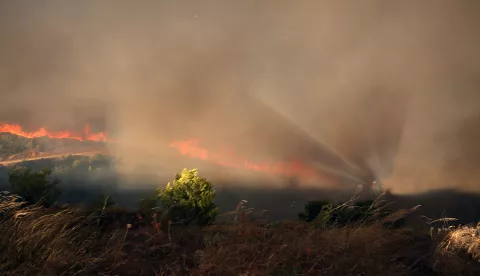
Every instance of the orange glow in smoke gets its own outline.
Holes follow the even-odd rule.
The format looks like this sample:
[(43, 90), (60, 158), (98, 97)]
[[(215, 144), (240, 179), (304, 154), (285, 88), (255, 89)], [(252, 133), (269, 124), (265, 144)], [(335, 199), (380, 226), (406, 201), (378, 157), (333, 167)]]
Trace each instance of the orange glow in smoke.
[(274, 163), (266, 162), (260, 163), (251, 161), (244, 157), (240, 156), (231, 150), (224, 149), (217, 152), (211, 152), (199, 145), (199, 142), (196, 138), (184, 141), (176, 141), (170, 144), (170, 146), (176, 148), (182, 155), (197, 159), (213, 162), (214, 163), (226, 167), (262, 172), (270, 174), (299, 177), (303, 179), (318, 179), (319, 175), (315, 171), (300, 160), (291, 160), (287, 162), (280, 162)]
[(66, 130), (62, 131), (49, 131), (45, 128), (41, 128), (35, 131), (29, 132), (24, 131), (20, 125), (16, 124), (0, 124), (0, 132), (4, 132), (9, 133), (28, 138), (32, 138), (47, 137), (55, 139), (74, 139), (80, 141), (107, 141), (107, 138), (104, 132), (90, 133), (90, 126), (87, 124), (84, 129), (83, 133), (80, 133)]

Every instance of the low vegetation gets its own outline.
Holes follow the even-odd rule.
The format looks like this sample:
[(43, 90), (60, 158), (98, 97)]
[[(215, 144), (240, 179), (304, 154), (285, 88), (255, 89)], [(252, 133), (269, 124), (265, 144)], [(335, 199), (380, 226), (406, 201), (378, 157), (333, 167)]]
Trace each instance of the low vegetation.
[(78, 141), (74, 139), (51, 139), (47, 137), (29, 138), (24, 137), (9, 133), (0, 132), (0, 161), (17, 160), (46, 156), (61, 153), (66, 154), (70, 152), (77, 152), (98, 150), (100, 151), (105, 150), (105, 146), (101, 143), (86, 141)]
[[(196, 170), (183, 170), (164, 188), (160, 188), (139, 203), (138, 213), (126, 211), (104, 194), (87, 206), (57, 205), (50, 195), (56, 186), (48, 172), (16, 168), (9, 175), (13, 191), (21, 196), (6, 193), (0, 194), (0, 273), (7, 275), (249, 275), (480, 275), (480, 228), (473, 226), (434, 228), (428, 233), (416, 233), (399, 223), (405, 215), (417, 210), (414, 209), (393, 212), (380, 198), (374, 201), (354, 201), (339, 204), (323, 201), (310, 202), (299, 216), (299, 220), (291, 222), (274, 222), (248, 215), (250, 209), (245, 207), (245, 201), (240, 202), (236, 210), (223, 215), (235, 217), (231, 222), (214, 222), (219, 211), (214, 202), (215, 194), (212, 183), (200, 176)], [(48, 197), (49, 204), (43, 204)]]
[(51, 170), (45, 169), (39, 172), (33, 171), (29, 168), (19, 168), (15, 167), (9, 171), (9, 181), (11, 184), (11, 188), (12, 192), (24, 198), (27, 203), (31, 204), (41, 202), (46, 206), (52, 205), (56, 200), (60, 194), (60, 192), (57, 188), (58, 180), (51, 181), (47, 178), (51, 174)]
[[(381, 200), (373, 200), (355, 201), (353, 198), (351, 201), (344, 203), (334, 204), (328, 201), (312, 201), (307, 203), (305, 207), (305, 211), (298, 215), (299, 219), (322, 227), (339, 227), (352, 226), (357, 224), (362, 225), (376, 223), (392, 216), (393, 212), (388, 208), (388, 204)], [(385, 224), (385, 226), (393, 227), (397, 227), (401, 226), (404, 218), (400, 217)]]
[(30, 154), (30, 155), (34, 152), (40, 152), (44, 150), (42, 145), (38, 139), (30, 139), (7, 133), (0, 133), (0, 161), (4, 159), (9, 159), (9, 157), (16, 156), (20, 154)]

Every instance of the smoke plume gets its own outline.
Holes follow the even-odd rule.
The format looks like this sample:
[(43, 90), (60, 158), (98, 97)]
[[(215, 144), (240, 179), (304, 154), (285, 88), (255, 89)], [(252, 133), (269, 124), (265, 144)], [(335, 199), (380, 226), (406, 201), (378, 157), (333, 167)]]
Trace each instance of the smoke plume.
[[(110, 149), (122, 159), (123, 170), (166, 171), (178, 171), (189, 164), (174, 160), (169, 144), (196, 138), (207, 148), (225, 145), (254, 159), (278, 161), (291, 158), (300, 158), (327, 175), (321, 184), (356, 185), (378, 177), (395, 192), (406, 193), (441, 188), (478, 190), (480, 155), (478, 142), (480, 117), (480, 35), (480, 5), (477, 1), (118, 1), (11, 1), (0, 2), (0, 122), (20, 124), (26, 129), (48, 128), (81, 130), (87, 122), (93, 132), (104, 131), (118, 140)], [(207, 174), (219, 174), (212, 163)], [(208, 166), (194, 162), (193, 166)]]

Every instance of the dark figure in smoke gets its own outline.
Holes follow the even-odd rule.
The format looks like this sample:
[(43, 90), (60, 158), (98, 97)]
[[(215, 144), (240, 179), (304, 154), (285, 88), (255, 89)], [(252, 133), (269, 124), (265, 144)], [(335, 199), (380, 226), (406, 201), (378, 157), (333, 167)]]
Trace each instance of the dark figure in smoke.
[(374, 192), (379, 193), (383, 192), (383, 184), (378, 177), (372, 184), (372, 188)]
[(383, 184), (375, 173), (370, 173), (368, 178), (366, 178), (367, 180), (362, 184), (361, 185), (361, 189), (360, 193), (364, 196), (378, 196), (383, 190)]

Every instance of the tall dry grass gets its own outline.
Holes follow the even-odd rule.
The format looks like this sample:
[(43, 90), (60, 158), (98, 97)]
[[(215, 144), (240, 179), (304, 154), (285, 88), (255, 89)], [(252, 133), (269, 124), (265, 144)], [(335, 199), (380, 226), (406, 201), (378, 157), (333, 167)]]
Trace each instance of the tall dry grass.
[(437, 249), (436, 255), (437, 257), (434, 267), (435, 267), (444, 272), (451, 275), (472, 275), (468, 268), (469, 266), (476, 267), (480, 264), (480, 221), (477, 226), (466, 226), (452, 227), (444, 229), (439, 229), (439, 232), (443, 234), (443, 237)]
[(340, 228), (321, 228), (298, 222), (269, 223), (244, 219), (238, 222), (211, 226), (201, 229), (191, 227), (187, 228), (172, 225), (146, 224), (135, 215), (114, 207), (96, 211), (88, 211), (84, 208), (67, 206), (47, 209), (39, 206), (22, 207), (14, 201), (0, 205), (0, 275), (7, 275), (310, 275), (475, 275), (479, 270), (473, 263), (479, 248), (471, 245), (478, 243), (478, 236), (468, 236), (466, 230), (460, 230), (432, 239), (429, 234), (418, 234), (406, 229), (389, 229), (384, 226), (385, 221), (404, 216), (413, 210), (398, 212), (379, 222)]
[(274, 227), (237, 227), (227, 230), (222, 227), (213, 227), (205, 231), (210, 234), (211, 244), (204, 250), (197, 275), (358, 275), (364, 273), (368, 275), (408, 275), (410, 268), (414, 263), (412, 252), (419, 256), (419, 252), (411, 246), (413, 239), (409, 233), (402, 231), (388, 232), (373, 226), (354, 229), (349, 228), (337, 229), (315, 229), (305, 224), (292, 223), (279, 225)]

